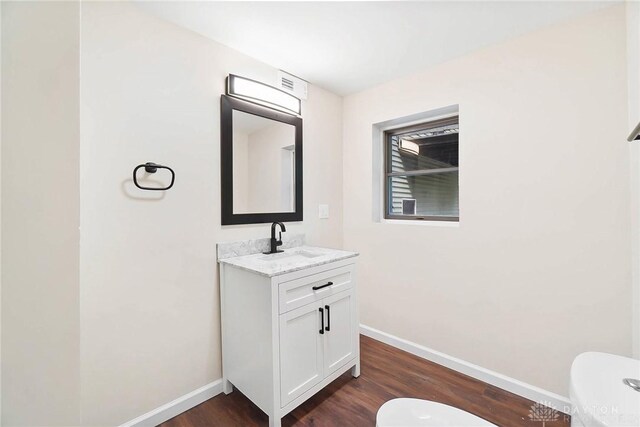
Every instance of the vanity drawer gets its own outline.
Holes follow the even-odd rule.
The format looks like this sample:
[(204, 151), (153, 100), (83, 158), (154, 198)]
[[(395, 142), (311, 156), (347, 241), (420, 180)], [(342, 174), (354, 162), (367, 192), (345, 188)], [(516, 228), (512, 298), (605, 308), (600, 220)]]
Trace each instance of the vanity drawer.
[(353, 286), (352, 281), (352, 266), (346, 266), (325, 271), (316, 274), (285, 282), (279, 283), (279, 313), (284, 313), (342, 291), (349, 289)]

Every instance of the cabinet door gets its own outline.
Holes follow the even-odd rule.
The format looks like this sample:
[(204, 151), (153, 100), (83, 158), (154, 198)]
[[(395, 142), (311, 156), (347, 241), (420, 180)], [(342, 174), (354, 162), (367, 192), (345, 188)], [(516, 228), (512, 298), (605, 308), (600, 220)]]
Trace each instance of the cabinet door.
[(312, 387), (323, 379), (323, 344), (324, 330), (321, 335), (324, 308), (316, 302), (280, 315), (280, 348), (281, 406), (283, 407)]
[(322, 303), (325, 313), (324, 358), (324, 375), (327, 376), (340, 368), (348, 361), (356, 356), (356, 341), (358, 337), (356, 321), (355, 304), (355, 298), (353, 290), (347, 290), (323, 299)]

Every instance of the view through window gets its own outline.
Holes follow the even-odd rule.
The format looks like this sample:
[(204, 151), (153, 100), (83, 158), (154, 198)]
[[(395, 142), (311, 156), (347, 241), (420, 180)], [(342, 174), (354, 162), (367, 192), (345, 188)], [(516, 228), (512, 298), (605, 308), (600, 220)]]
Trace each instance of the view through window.
[(459, 133), (458, 116), (393, 130), (385, 132), (386, 172), (385, 190), (386, 210), (385, 218), (394, 219), (434, 220), (459, 221), (459, 192), (458, 185), (459, 163)]

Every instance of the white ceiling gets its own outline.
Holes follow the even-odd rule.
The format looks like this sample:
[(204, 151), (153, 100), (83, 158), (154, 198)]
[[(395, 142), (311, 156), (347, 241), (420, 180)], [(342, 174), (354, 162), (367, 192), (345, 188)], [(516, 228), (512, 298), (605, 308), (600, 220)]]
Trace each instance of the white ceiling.
[(612, 2), (561, 1), (547, 2), (503, 2), (481, 1), (452, 2), (228, 2), (155, 1), (137, 3), (144, 9), (162, 18), (199, 33), (266, 63), (341, 95), (353, 93), (398, 77), (412, 73), (506, 39), (612, 5)]

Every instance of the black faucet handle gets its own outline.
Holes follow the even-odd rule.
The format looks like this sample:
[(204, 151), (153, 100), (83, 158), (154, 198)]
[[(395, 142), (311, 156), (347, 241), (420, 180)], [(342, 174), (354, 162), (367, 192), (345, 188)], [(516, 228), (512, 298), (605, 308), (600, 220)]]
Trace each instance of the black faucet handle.
[(279, 234), (277, 242), (276, 241), (277, 246), (283, 245), (282, 244), (282, 233), (280, 230)]

